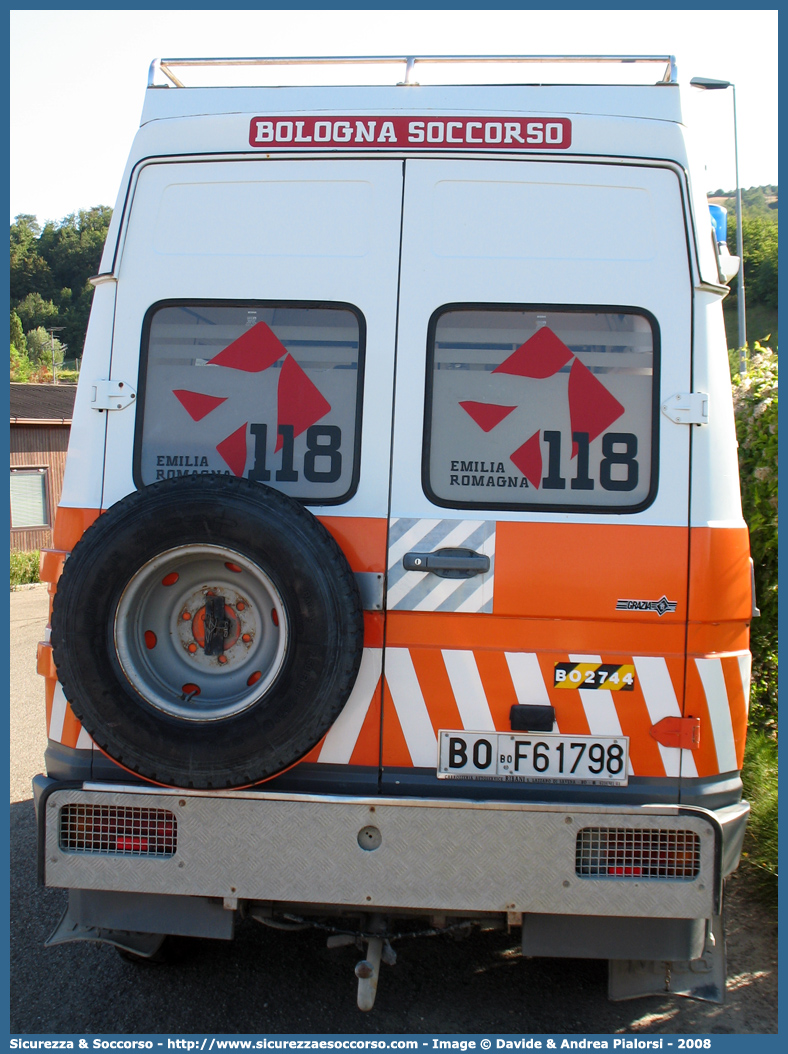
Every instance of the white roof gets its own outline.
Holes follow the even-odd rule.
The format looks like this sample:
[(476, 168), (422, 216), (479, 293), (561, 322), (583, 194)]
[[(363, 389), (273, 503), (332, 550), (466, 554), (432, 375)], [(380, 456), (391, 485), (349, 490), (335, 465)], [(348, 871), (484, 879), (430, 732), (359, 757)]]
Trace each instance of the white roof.
[(536, 85), (344, 86), (149, 88), (146, 92), (141, 124), (165, 119), (228, 114), (264, 115), (317, 113), (353, 115), (445, 113), (490, 114), (593, 115), (681, 122), (681, 110), (678, 84), (654, 85)]

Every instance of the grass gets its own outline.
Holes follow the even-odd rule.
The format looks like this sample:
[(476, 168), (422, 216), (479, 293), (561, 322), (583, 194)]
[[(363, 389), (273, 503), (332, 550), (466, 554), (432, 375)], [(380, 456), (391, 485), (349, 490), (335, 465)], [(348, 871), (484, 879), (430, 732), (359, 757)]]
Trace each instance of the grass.
[(778, 889), (778, 748), (776, 739), (764, 732), (749, 731), (742, 774), (744, 797), (751, 803), (751, 812), (742, 855), (742, 869), (750, 874), (763, 902), (776, 910)]
[(21, 585), (39, 582), (39, 566), (40, 554), (38, 550), (32, 551), (10, 550), (10, 586), (12, 590)]

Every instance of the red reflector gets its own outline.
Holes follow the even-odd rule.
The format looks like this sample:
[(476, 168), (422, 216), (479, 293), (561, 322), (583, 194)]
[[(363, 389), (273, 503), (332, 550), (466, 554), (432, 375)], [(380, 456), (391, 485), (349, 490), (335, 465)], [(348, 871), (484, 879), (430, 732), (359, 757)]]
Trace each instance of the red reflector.
[(146, 646), (149, 650), (153, 649), (157, 643), (157, 639), (156, 635), (153, 631), (149, 630), (145, 632), (144, 637)]
[(682, 749), (697, 750), (700, 744), (700, 719), (695, 717), (666, 717), (650, 728), (650, 735), (663, 746)]
[(230, 571), (238, 574), (242, 573), (242, 568), (235, 564), (230, 562), (226, 562), (225, 567)]
[(148, 852), (148, 839), (125, 837), (117, 837), (116, 845), (117, 851)]
[(179, 578), (179, 574), (176, 572), (172, 572), (164, 577), (162, 580), (162, 586), (169, 586), (173, 585), (177, 582)]

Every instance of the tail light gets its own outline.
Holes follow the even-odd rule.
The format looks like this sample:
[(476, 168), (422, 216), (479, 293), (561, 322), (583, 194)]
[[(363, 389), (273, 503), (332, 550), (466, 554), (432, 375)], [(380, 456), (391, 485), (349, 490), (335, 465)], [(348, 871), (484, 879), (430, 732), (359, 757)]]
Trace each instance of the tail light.
[(177, 848), (177, 822), (174, 814), (167, 810), (107, 805), (68, 804), (61, 809), (59, 819), (59, 848), (67, 852), (165, 857), (173, 856)]

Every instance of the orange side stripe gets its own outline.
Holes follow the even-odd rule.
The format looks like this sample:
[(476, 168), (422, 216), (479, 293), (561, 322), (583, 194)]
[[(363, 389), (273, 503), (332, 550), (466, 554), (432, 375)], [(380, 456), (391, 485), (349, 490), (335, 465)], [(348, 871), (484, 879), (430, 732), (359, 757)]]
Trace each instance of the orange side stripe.
[(53, 659), (52, 646), (45, 642), (39, 642), (37, 646), (37, 673), (46, 678), (50, 678), (55, 679), (57, 675)]
[(692, 528), (691, 533), (689, 616), (692, 622), (720, 623), (731, 620), (749, 622), (751, 615), (751, 593), (749, 533), (746, 526), (738, 528)]
[(319, 521), (328, 529), (343, 551), (353, 571), (360, 572), (384, 572), (386, 568), (386, 553), (387, 519), (374, 518), (318, 516)]
[[(648, 525), (553, 523), (499, 521), (496, 526), (496, 571), (494, 614), (566, 620), (569, 616), (591, 620), (602, 618), (620, 623), (630, 621), (629, 613), (616, 611), (618, 599), (657, 599), (663, 595), (677, 602), (677, 610), (662, 617), (665, 623), (680, 624), (686, 616), (687, 528)], [(583, 650), (570, 644), (568, 651)]]
[[(675, 656), (684, 658), (685, 626), (665, 623), (615, 622), (514, 618), (483, 614), (466, 614), (393, 611), (387, 614), (387, 647), (432, 647), (443, 649), (510, 651), (584, 653)], [(552, 685), (552, 669), (547, 683)]]
[(70, 552), (90, 525), (100, 516), (100, 509), (87, 509), (59, 506), (56, 513), (53, 535), (53, 549)]
[(62, 572), (65, 560), (67, 554), (61, 550), (47, 549), (41, 549), (39, 568), (40, 581), (56, 585)]
[(374, 612), (364, 611), (364, 648), (383, 648), (384, 621), (384, 616), (382, 612)]

